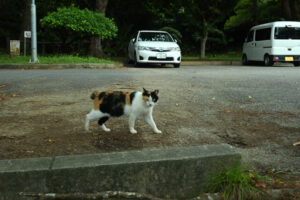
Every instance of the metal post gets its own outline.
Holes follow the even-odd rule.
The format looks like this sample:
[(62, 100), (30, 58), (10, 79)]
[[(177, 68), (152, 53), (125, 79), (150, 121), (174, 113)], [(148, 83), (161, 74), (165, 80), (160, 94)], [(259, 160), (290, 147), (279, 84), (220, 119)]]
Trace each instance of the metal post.
[(35, 0), (32, 0), (31, 9), (31, 30), (32, 34), (31, 43), (31, 54), (32, 54), (30, 62), (33, 63), (39, 62), (37, 56), (37, 42), (36, 25), (36, 11)]

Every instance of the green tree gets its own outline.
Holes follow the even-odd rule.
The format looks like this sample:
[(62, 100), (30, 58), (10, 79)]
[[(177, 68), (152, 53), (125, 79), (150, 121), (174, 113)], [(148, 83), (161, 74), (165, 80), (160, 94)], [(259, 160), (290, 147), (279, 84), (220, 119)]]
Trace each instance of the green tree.
[[(91, 38), (90, 49), (90, 54), (95, 57), (105, 57), (105, 55), (102, 47), (101, 38), (96, 36), (92, 36)], [(95, 3), (96, 3), (95, 8), (95, 12), (100, 13), (104, 15), (105, 15), (106, 8), (108, 3), (108, 0), (96, 0)]]
[(210, 35), (215, 38), (219, 38), (219, 41), (225, 42), (224, 32), (220, 26), (232, 11), (232, 7), (236, 2), (236, 0), (228, 1), (217, 0), (213, 1), (205, 0), (201, 1), (189, 0), (180, 2), (182, 3), (179, 8), (178, 13), (183, 19), (183, 26), (186, 27), (196, 41), (200, 41), (201, 59), (205, 59), (206, 45)]
[(298, 5), (296, 1), (282, 0), (239, 0), (239, 1), (234, 8), (234, 14), (226, 22), (224, 28), (227, 29), (233, 29), (247, 24), (248, 28), (254, 25), (275, 21), (288, 20), (297, 20), (297, 13), (293, 13), (298, 9)]
[(87, 9), (80, 10), (80, 9), (72, 5), (72, 6), (68, 8), (64, 7), (62, 8), (58, 8), (57, 11), (49, 13), (49, 14), (40, 20), (42, 27), (54, 30), (58, 30), (58, 32), (63, 33), (61, 35), (63, 39), (63, 43), (66, 45), (74, 41), (78, 40), (78, 38), (88, 37), (95, 36), (100, 38), (101, 40), (106, 39), (111, 39), (116, 37), (118, 29), (113, 20), (105, 17), (104, 14), (98, 13), (93, 12)]
[(297, 0), (281, 0), (283, 11), (284, 18), (287, 20), (292, 20), (299, 21), (300, 19), (299, 13), (298, 2)]

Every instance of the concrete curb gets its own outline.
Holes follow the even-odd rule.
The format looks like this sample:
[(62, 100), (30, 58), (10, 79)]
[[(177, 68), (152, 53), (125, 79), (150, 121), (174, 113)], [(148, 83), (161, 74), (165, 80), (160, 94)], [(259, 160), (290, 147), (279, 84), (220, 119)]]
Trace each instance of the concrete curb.
[(205, 66), (203, 65), (210, 66), (215, 66), (217, 65), (222, 66), (233, 65), (235, 66), (242, 65), (242, 62), (240, 61), (182, 61), (181, 65), (184, 66)]
[(119, 64), (100, 63), (101, 64), (93, 63), (72, 63), (68, 64), (0, 64), (0, 69), (75, 69), (84, 69), (88, 68), (93, 69), (113, 68), (117, 68), (122, 66), (122, 64), (118, 63)]
[[(33, 64), (27, 63), (29, 64), (0, 64), (0, 69), (104, 69), (119, 68), (124, 67), (123, 63), (110, 64), (100, 63), (99, 64), (95, 63), (79, 63), (59, 64)], [(222, 66), (233, 65), (239, 65), (243, 64), (239, 61), (182, 61), (181, 65), (184, 66), (214, 66), (218, 65)]]
[(241, 156), (236, 152), (234, 148), (226, 144), (218, 145), (206, 145), (187, 147), (174, 147), (155, 149), (147, 149), (139, 151), (134, 151), (98, 154), (87, 155), (61, 156), (45, 158), (18, 159), (10, 160), (0, 160), (0, 200), (17, 199), (27, 199), (18, 195), (20, 192), (39, 193), (67, 193), (80, 192), (89, 193), (112, 190), (145, 193), (160, 197), (185, 199), (197, 196), (204, 188), (210, 176), (224, 167), (229, 167), (233, 164), (241, 161)]

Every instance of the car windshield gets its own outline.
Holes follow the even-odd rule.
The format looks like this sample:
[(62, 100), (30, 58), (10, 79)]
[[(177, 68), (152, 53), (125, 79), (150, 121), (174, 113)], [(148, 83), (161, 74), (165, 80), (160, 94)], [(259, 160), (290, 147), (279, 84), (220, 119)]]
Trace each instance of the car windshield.
[(276, 39), (300, 39), (300, 27), (291, 27), (285, 26), (287, 27), (277, 27), (275, 28), (274, 37)]
[(151, 41), (168, 42), (173, 42), (173, 40), (171, 36), (167, 33), (161, 32), (140, 32), (139, 36), (138, 41)]

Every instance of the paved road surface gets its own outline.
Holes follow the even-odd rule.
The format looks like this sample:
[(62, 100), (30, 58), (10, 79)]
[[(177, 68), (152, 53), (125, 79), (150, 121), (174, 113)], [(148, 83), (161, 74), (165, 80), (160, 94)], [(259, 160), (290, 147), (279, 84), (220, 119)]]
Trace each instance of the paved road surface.
[[(185, 66), (178, 69), (170, 68), (153, 68), (149, 67), (137, 68), (109, 69), (79, 69), (57, 70), (0, 70), (0, 86), (6, 85), (0, 89), (0, 93), (17, 97), (0, 103), (0, 124), (2, 131), (0, 135), (5, 135), (9, 130), (4, 119), (12, 112), (12, 105), (16, 99), (28, 98), (24, 105), (30, 101), (44, 101), (53, 96), (61, 98), (66, 97), (68, 101), (75, 99), (77, 107), (71, 109), (78, 109), (82, 113), (90, 109), (90, 103), (89, 96), (92, 91), (112, 89), (121, 90), (140, 90), (144, 87), (148, 89), (160, 89), (160, 103), (155, 109), (157, 125), (162, 126), (163, 132), (173, 139), (173, 145), (180, 145), (197, 144), (198, 139), (202, 143), (228, 143), (240, 149), (246, 162), (252, 162), (259, 165), (299, 171), (300, 156), (299, 149), (292, 146), (293, 142), (300, 141), (300, 68), (285, 66), (268, 67), (244, 66), (209, 66), (191, 67)], [(22, 102), (19, 102), (17, 109), (22, 109)], [(181, 136), (188, 139), (180, 140)], [(79, 102), (83, 102), (81, 108)]]

